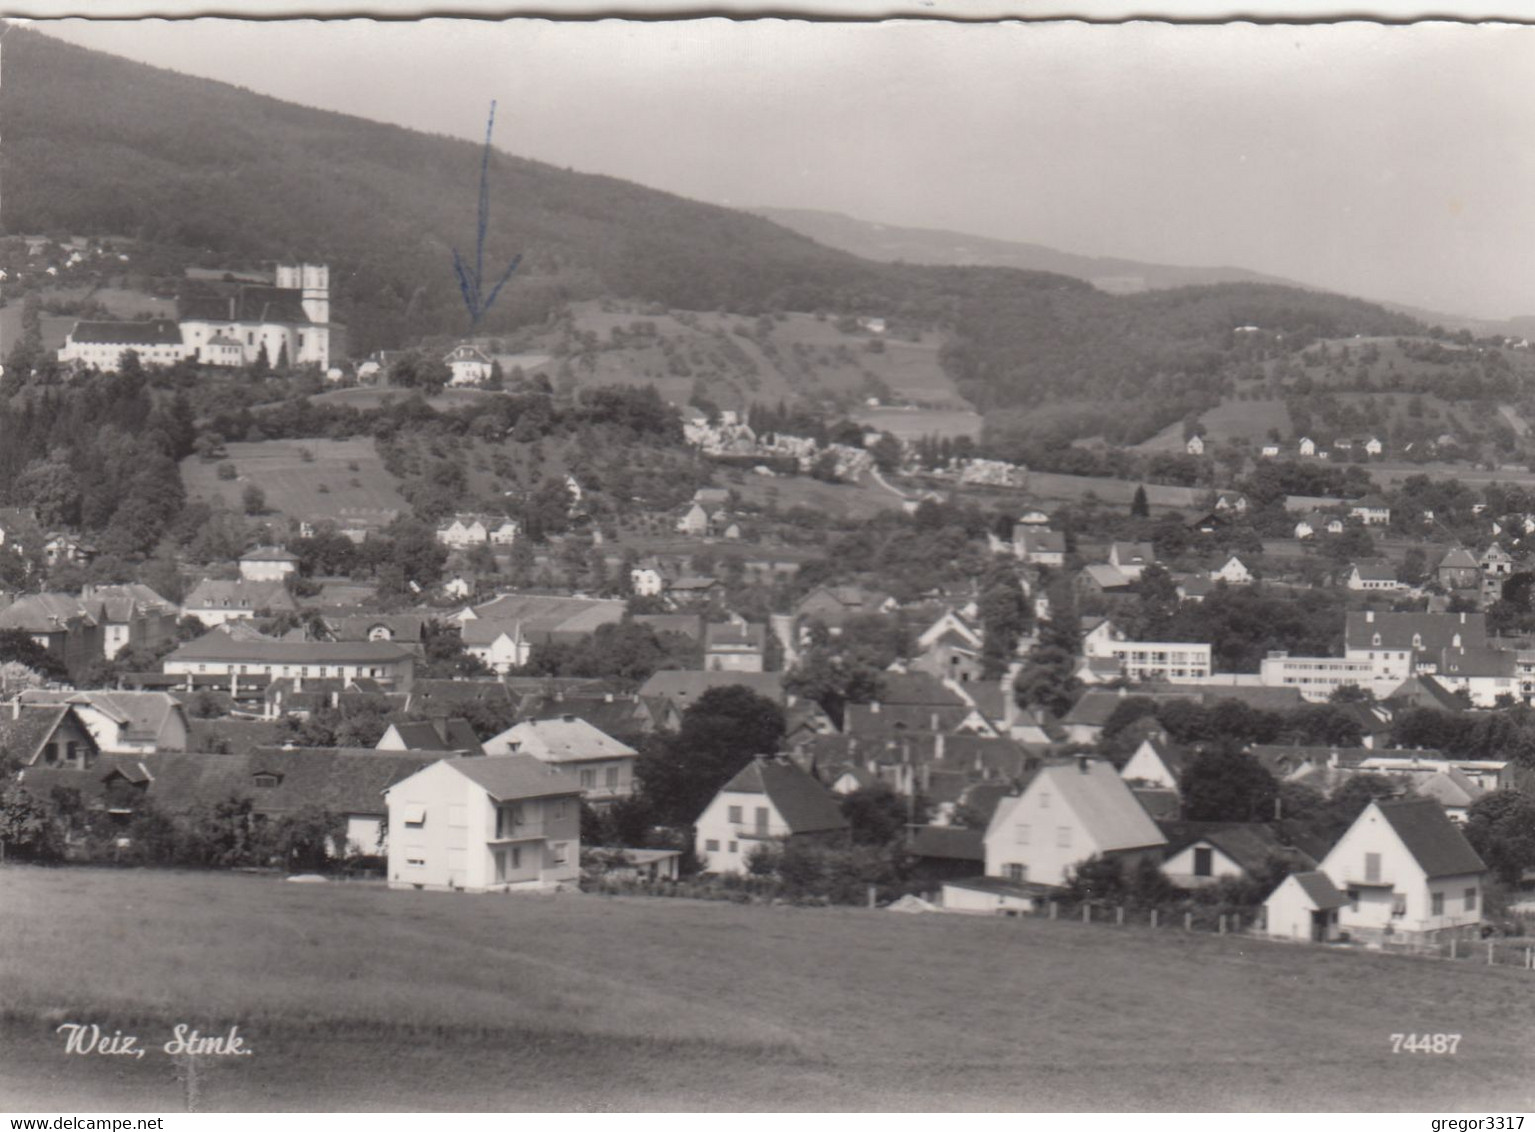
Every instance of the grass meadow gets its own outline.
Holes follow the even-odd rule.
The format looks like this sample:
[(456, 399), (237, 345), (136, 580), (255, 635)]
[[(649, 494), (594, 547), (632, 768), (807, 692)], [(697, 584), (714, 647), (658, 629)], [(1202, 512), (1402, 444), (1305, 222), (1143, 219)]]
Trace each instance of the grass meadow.
[[(392, 891), (364, 884), (294, 885), (268, 876), (10, 866), (0, 873), (0, 1108), (177, 1111), (186, 1105), (181, 1063), (159, 1050), (177, 1022), (218, 1034), (237, 1024), (252, 1056), (199, 1059), (197, 1103), (200, 1110), (879, 1109), (1518, 1111), (1535, 1105), (1535, 973), (1112, 925), (589, 896), (474, 896)], [(140, 1036), (144, 1059), (67, 1055), (55, 1027), (70, 1021)], [(1391, 1053), (1391, 1033), (1462, 1033), (1456, 1055)]]
[[(262, 490), (268, 510), (299, 518), (329, 515), (339, 517), (351, 508), (410, 510), (397, 489), (398, 481), (385, 470), (371, 437), (345, 440), (311, 439), (228, 443), (226, 457), (208, 462), (195, 455), (181, 462), (182, 481), (190, 498), (220, 499), (236, 512), (242, 509), (242, 492), (252, 483)], [(216, 473), (220, 464), (233, 463), (238, 479), (221, 481)], [(313, 459), (304, 459), (306, 450)]]

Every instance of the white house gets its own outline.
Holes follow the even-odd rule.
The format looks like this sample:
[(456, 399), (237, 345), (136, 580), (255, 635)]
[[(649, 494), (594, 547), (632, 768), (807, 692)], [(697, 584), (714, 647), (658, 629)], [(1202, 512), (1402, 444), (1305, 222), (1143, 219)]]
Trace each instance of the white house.
[(1425, 941), (1476, 934), (1482, 918), (1482, 898), (1486, 867), (1460, 831), (1432, 799), (1372, 801), (1321, 862), (1320, 869), (1349, 900), (1339, 911), (1339, 926), (1352, 937), (1367, 940)]
[(634, 767), (637, 751), (571, 713), (553, 719), (525, 720), (486, 741), (483, 746), (487, 755), (528, 755), (565, 771), (575, 778), (588, 802), (604, 803), (631, 796), (634, 792)]
[(1183, 760), (1170, 744), (1152, 737), (1146, 737), (1120, 771), (1121, 778), (1133, 787), (1179, 791), (1179, 776), (1183, 767)]
[(667, 579), (659, 564), (638, 564), (630, 570), (630, 578), (633, 591), (636, 596), (660, 596), (666, 588)]
[(834, 797), (818, 780), (785, 759), (757, 758), (729, 781), (717, 794), (696, 822), (695, 850), (709, 872), (720, 874), (745, 872), (749, 854), (758, 845), (771, 845), (797, 839), (837, 843), (846, 841), (849, 827)]
[(1383, 450), (1383, 444), (1378, 438), (1372, 437), (1365, 442), (1364, 447), (1367, 454), (1373, 456), (1378, 456), (1382, 454)]
[(1060, 886), (1067, 883), (1076, 867), (1094, 856), (1119, 858), (1128, 868), (1143, 858), (1159, 864), (1166, 839), (1110, 763), (1080, 755), (1069, 762), (1048, 765), (1039, 770), (1021, 795), (1004, 798), (995, 809), (985, 837), (986, 874), (1014, 881)]
[(249, 581), (281, 581), (298, 570), (299, 561), (297, 556), (280, 547), (259, 547), (241, 556), (239, 560), (239, 568), (241, 579)]
[(555, 888), (578, 883), (580, 844), (579, 785), (560, 770), (525, 755), (442, 759), (384, 790), (388, 814), (388, 882), (391, 888), (453, 889), (473, 892)]
[(474, 345), (465, 343), (456, 346), (443, 359), (451, 371), (451, 376), (448, 384), (456, 387), (481, 385), (491, 377), (493, 368), (493, 361)]
[(1109, 564), (1115, 567), (1131, 581), (1138, 581), (1145, 568), (1157, 563), (1151, 543), (1115, 541), (1111, 544), (1108, 560)]
[(1278, 444), (1270, 443), (1262, 446), (1260, 451), (1263, 458), (1277, 458), (1281, 448)]
[(1325, 873), (1316, 871), (1289, 874), (1264, 901), (1266, 933), (1272, 937), (1326, 943), (1338, 937), (1340, 908), (1348, 904), (1348, 897), (1336, 887)]
[(1224, 581), (1229, 585), (1247, 585), (1252, 583), (1254, 579), (1252, 572), (1234, 553), (1219, 569), (1212, 571), (1210, 576), (1212, 581)]
[(1186, 451), (1189, 455), (1200, 456), (1204, 454), (1205, 448), (1205, 442), (1203, 438), (1197, 434), (1188, 438), (1185, 445)]
[(1353, 565), (1346, 584), (1348, 589), (1355, 591), (1394, 591), (1407, 588), (1398, 580), (1395, 567), (1390, 562), (1358, 562)]
[(462, 621), (461, 637), (465, 651), (476, 657), (497, 673), (504, 675), (512, 668), (526, 663), (532, 647), (523, 634), (521, 622), (511, 622), (479, 617)]
[(1314, 441), (1308, 437), (1304, 437), (1299, 441), (1298, 448), (1300, 456), (1314, 456), (1316, 453), (1316, 446)]
[(709, 520), (708, 513), (698, 502), (693, 502), (676, 524), (676, 529), (681, 533), (697, 536), (701, 536), (707, 534), (709, 527)]
[(1359, 518), (1366, 526), (1384, 526), (1390, 523), (1391, 511), (1389, 503), (1379, 495), (1372, 494), (1355, 501), (1350, 507), (1349, 516)]
[(489, 540), (489, 529), (484, 519), (476, 516), (464, 516), (460, 515), (437, 529), (436, 534), (437, 541), (453, 549), (464, 549), (471, 546), (486, 544)]
[(70, 692), (27, 689), (20, 694), (21, 704), (69, 704), (96, 742), (101, 753), (112, 755), (148, 754), (185, 751), (188, 744), (189, 725), (184, 707), (176, 698), (165, 692), (141, 691), (98, 691)]

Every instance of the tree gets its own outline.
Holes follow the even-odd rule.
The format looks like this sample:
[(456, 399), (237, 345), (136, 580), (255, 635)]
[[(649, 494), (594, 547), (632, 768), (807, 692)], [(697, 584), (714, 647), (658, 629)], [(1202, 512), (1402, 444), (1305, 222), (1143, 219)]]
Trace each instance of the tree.
[(1029, 627), (1030, 611), (1016, 577), (1010, 569), (995, 572), (985, 585), (979, 601), (979, 614), (983, 629), (983, 679), (995, 679), (1001, 676), (1017, 652), (1018, 643)]
[(264, 491), (257, 485), (253, 483), (247, 485), (242, 492), (242, 505), (245, 515), (258, 516), (266, 513), (267, 507)]
[(829, 645), (816, 645), (804, 651), (798, 663), (784, 675), (783, 686), (786, 693), (812, 700), (820, 706), (837, 726), (841, 727), (846, 704), (867, 702), (877, 697), (882, 687), (882, 669), (861, 658), (851, 658), (841, 654)]
[(693, 822), (721, 787), (756, 756), (776, 754), (784, 733), (784, 716), (777, 704), (738, 684), (707, 689), (683, 714), (681, 727), (675, 736), (648, 736), (642, 741), (637, 770), (642, 792), (658, 822), (684, 826)]
[(851, 828), (851, 835), (855, 844), (884, 846), (896, 843), (904, 837), (908, 823), (919, 823), (924, 820), (926, 805), (917, 800), (910, 803), (883, 783), (857, 789), (841, 798), (840, 807)]
[(40, 862), (60, 860), (63, 855), (63, 829), (49, 806), (18, 783), (10, 782), (0, 792), (0, 855), (7, 859)]
[(18, 663), (48, 679), (62, 681), (68, 679), (68, 672), (62, 661), (23, 630), (17, 629), (0, 630), (0, 663)]
[(1150, 512), (1149, 503), (1144, 486), (1138, 486), (1133, 496), (1130, 508), (1130, 514), (1132, 518), (1150, 518)]
[(1485, 794), (1469, 808), (1465, 830), (1467, 839), (1500, 881), (1509, 886), (1517, 885), (1527, 869), (1535, 867), (1535, 798), (1515, 790), (1504, 789)]
[(1185, 820), (1247, 822), (1272, 820), (1279, 786), (1270, 773), (1251, 755), (1236, 751), (1203, 750), (1199, 753), (1185, 770), (1180, 782)]

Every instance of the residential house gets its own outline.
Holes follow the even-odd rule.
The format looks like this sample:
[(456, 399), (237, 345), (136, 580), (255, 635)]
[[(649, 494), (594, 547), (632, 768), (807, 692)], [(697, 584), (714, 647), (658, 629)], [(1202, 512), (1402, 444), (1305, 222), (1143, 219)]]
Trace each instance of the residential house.
[(1211, 572), (1210, 577), (1212, 582), (1224, 581), (1229, 585), (1249, 585), (1255, 580), (1251, 570), (1233, 553), (1220, 568)]
[(526, 755), (557, 767), (577, 781), (586, 801), (595, 804), (608, 803), (632, 796), (635, 790), (634, 767), (637, 751), (609, 735), (573, 713), (566, 713), (554, 718), (522, 721), (485, 742), (487, 756)]
[(1275, 443), (1265, 443), (1260, 450), (1261, 457), (1270, 459), (1277, 458), (1280, 452), (1280, 446)]
[(1381, 441), (1375, 437), (1370, 437), (1364, 444), (1364, 448), (1366, 453), (1371, 456), (1378, 456), (1383, 453), (1384, 447)]
[(1302, 940), (1318, 943), (1330, 942), (1338, 938), (1340, 910), (1349, 904), (1349, 898), (1336, 887), (1326, 873), (1316, 870), (1289, 874), (1264, 901), (1264, 921), (1266, 934), (1275, 938)]
[(526, 755), (441, 759), (384, 790), (389, 822), (387, 875), (390, 887), (478, 892), (560, 888), (575, 885), (579, 879), (580, 841), (580, 785), (562, 770)]
[(63, 563), (86, 563), (96, 556), (96, 547), (67, 534), (59, 533), (49, 536), (43, 546), (44, 558), (50, 567)]
[(763, 672), (766, 643), (766, 625), (750, 624), (740, 618), (723, 623), (710, 623), (705, 626), (705, 668), (714, 671)]
[(1490, 647), (1466, 649), (1462, 647), (1442, 649), (1436, 673), (1437, 682), (1452, 693), (1465, 690), (1473, 707), (1489, 708), (1496, 707), (1500, 698), (1519, 699), (1521, 691), (1516, 671), (1517, 656), (1515, 652)]
[(1166, 680), (1178, 681), (1208, 677), (1213, 671), (1212, 646), (1206, 643), (1128, 641), (1106, 620), (1084, 636), (1082, 648), (1085, 657), (1111, 659), (1117, 662), (1119, 673), (1131, 681)]
[(1212, 509), (1218, 512), (1230, 512), (1241, 515), (1246, 513), (1249, 509), (1249, 500), (1243, 493), (1231, 491), (1220, 491), (1216, 495)]
[(834, 796), (810, 774), (785, 759), (757, 757), (723, 786), (696, 821), (695, 851), (707, 871), (719, 874), (745, 873), (752, 850), (759, 846), (772, 846), (797, 841), (836, 844), (846, 844), (850, 828)]
[(684, 711), (706, 691), (713, 688), (737, 685), (745, 686), (755, 693), (780, 704), (785, 703), (781, 672), (746, 672), (679, 670), (660, 670), (649, 677), (639, 689), (640, 696), (646, 699), (663, 698), (673, 703), (679, 710)]
[(1482, 572), (1476, 557), (1463, 547), (1457, 546), (1446, 553), (1437, 566), (1436, 573), (1439, 584), (1447, 590), (1470, 589), (1478, 587), (1482, 580)]
[(1300, 456), (1309, 457), (1315, 456), (1317, 451), (1315, 442), (1310, 437), (1303, 437), (1298, 443), (1298, 450)]
[(1372, 801), (1322, 860), (1319, 868), (1349, 900), (1339, 911), (1339, 927), (1352, 937), (1366, 940), (1433, 941), (1449, 937), (1476, 936), (1481, 923), (1486, 865), (1434, 800)]
[(187, 714), (181, 702), (166, 692), (144, 691), (94, 691), (74, 692), (28, 689), (19, 694), (23, 705), (68, 705), (89, 731), (99, 751), (104, 754), (119, 755), (184, 751), (188, 749), (190, 728)]
[(1482, 582), (1482, 599), (1485, 604), (1489, 604), (1501, 598), (1503, 584), (1514, 571), (1515, 567), (1514, 559), (1495, 540), (1480, 557), (1479, 562), (1483, 577)]
[(908, 854), (913, 858), (912, 874), (916, 879), (941, 881), (981, 876), (985, 867), (985, 830), (953, 826), (925, 825), (916, 829), (907, 847)]
[(700, 538), (709, 532), (709, 513), (699, 502), (692, 502), (676, 524), (677, 531), (681, 533)]
[(1114, 541), (1111, 545), (1107, 561), (1133, 582), (1138, 581), (1146, 567), (1157, 564), (1151, 542), (1134, 542)]
[(888, 612), (896, 606), (888, 595), (853, 585), (822, 585), (815, 588), (797, 603), (794, 609), (795, 621), (802, 636), (808, 623), (818, 622), (827, 627), (834, 635), (840, 632), (841, 627), (849, 618), (876, 613)]
[(236, 620), (251, 620), (257, 617), (297, 612), (297, 603), (282, 581), (268, 580), (256, 581), (243, 579), (236, 580), (202, 579), (184, 600), (182, 609), (185, 616), (192, 617), (211, 628)]
[(100, 755), (100, 748), (84, 721), (70, 704), (43, 704), (25, 705), (19, 698), (0, 706), (0, 772), (8, 772), (11, 767), (29, 767), (34, 766), (83, 770), (94, 764)]
[(425, 628), (430, 618), (413, 614), (357, 614), (325, 618), (325, 626), (331, 637), (338, 641), (376, 641), (391, 642), (424, 656)]
[(1391, 510), (1389, 503), (1378, 494), (1371, 494), (1354, 501), (1350, 506), (1349, 517), (1358, 518), (1367, 526), (1385, 526), (1390, 524)]
[(376, 746), (377, 750), (400, 752), (429, 752), (442, 756), (450, 755), (467, 756), (481, 755), (485, 752), (468, 719), (437, 716), (430, 719), (391, 722)]
[(1185, 447), (1187, 454), (1195, 456), (1202, 456), (1205, 451), (1205, 442), (1203, 438), (1197, 434), (1189, 437), (1185, 443)]
[(1087, 596), (1104, 595), (1132, 595), (1136, 592), (1134, 580), (1116, 566), (1104, 563), (1094, 563), (1084, 566), (1077, 576), (1076, 585), (1079, 592)]
[(455, 387), (478, 386), (489, 380), (492, 375), (494, 364), (491, 358), (471, 343), (459, 343), (442, 359), (452, 373), (448, 384)]
[(1161, 868), (1168, 880), (1179, 888), (1188, 889), (1210, 886), (1225, 880), (1245, 880), (1264, 879), (1277, 867), (1296, 865), (1310, 869), (1317, 863), (1297, 850), (1283, 844), (1272, 826), (1260, 823), (1159, 822), (1159, 826), (1169, 841)]
[(1485, 614), (1479, 613), (1425, 613), (1370, 611), (1347, 613), (1345, 623), (1345, 656), (1351, 660), (1369, 660), (1374, 679), (1402, 681), (1417, 673), (1433, 674), (1445, 649), (1485, 649), (1488, 644)]
[(1143, 740), (1120, 770), (1120, 777), (1133, 788), (1180, 791), (1180, 779), (1186, 764), (1185, 752), (1164, 738), (1149, 736)]
[(665, 591), (667, 584), (667, 577), (658, 561), (651, 560), (635, 565), (630, 571), (631, 588), (636, 596), (659, 596)]
[(1361, 561), (1353, 564), (1346, 583), (1348, 589), (1355, 591), (1377, 592), (1382, 591), (1395, 591), (1405, 589), (1405, 584), (1398, 580), (1396, 567), (1390, 561)]
[(242, 555), (239, 561), (240, 578), (247, 581), (281, 581), (298, 571), (299, 558), (281, 547), (266, 546), (257, 548)]
[(1128, 870), (1144, 859), (1159, 863), (1166, 839), (1113, 767), (1108, 762), (1080, 755), (1068, 761), (1041, 767), (1020, 795), (1004, 799), (994, 813), (985, 835), (986, 875), (1014, 882), (1059, 886), (1067, 883), (1079, 865), (1094, 857), (1119, 860)]
[(1064, 534), (1019, 521), (1013, 528), (1013, 550), (1016, 557), (1030, 565), (1059, 567), (1065, 564), (1066, 546)]
[(77, 598), (68, 594), (41, 593), (23, 595), (0, 611), (0, 630), (19, 630), (65, 665), (73, 674), (105, 656), (105, 628)]
[(390, 689), (408, 691), (413, 677), (415, 654), (393, 643), (377, 641), (345, 642), (290, 641), (252, 636), (236, 636), (219, 627), (179, 647), (165, 658), (162, 665), (165, 674), (265, 675), (269, 677), (332, 678), (343, 680), (370, 677)]

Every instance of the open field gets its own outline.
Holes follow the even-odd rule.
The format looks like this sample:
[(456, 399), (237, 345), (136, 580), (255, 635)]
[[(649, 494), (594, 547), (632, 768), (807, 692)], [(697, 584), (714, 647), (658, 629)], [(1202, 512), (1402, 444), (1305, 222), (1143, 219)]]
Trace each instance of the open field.
[(737, 481), (729, 477), (720, 478), (720, 482), (738, 493), (743, 502), (763, 507), (773, 502), (782, 510), (803, 506), (837, 518), (864, 520), (883, 511), (901, 507), (902, 498), (880, 487), (871, 479), (866, 478), (856, 483), (829, 484), (804, 475), (771, 478), (748, 474)]
[[(189, 498), (222, 499), (227, 506), (240, 511), (242, 491), (252, 483), (264, 492), (268, 510), (295, 517), (340, 516), (349, 508), (409, 510), (396, 488), (397, 481), (384, 468), (371, 439), (330, 440), (317, 438), (295, 441), (229, 442), (226, 458), (206, 462), (195, 456), (183, 460), (180, 471)], [(224, 462), (233, 463), (239, 476), (234, 480), (218, 480), (217, 467)], [(304, 450), (313, 454), (313, 461), (304, 460)]]
[[(1232, 399), (1224, 401), (1199, 416), (1206, 429), (1205, 438), (1210, 445), (1243, 439), (1256, 447), (1266, 443), (1271, 429), (1276, 429), (1282, 438), (1293, 434), (1293, 424), (1284, 402), (1276, 400), (1256, 400), (1240, 401)], [(1135, 450), (1150, 452), (1185, 452), (1183, 422), (1179, 421), (1168, 426), (1146, 441), (1134, 446)]]
[[(1129, 505), (1140, 482), (1103, 477), (1081, 476), (1031, 471), (1029, 475), (1028, 496), (1048, 501), (1076, 501), (1091, 492), (1104, 502)], [(1149, 484), (1145, 485), (1148, 502), (1155, 507), (1187, 509), (1197, 506), (1198, 500), (1208, 494), (1208, 489)]]
[(854, 421), (873, 429), (890, 433), (899, 439), (914, 440), (924, 436), (951, 437), (968, 436), (974, 439), (980, 437), (984, 420), (978, 413), (966, 410), (948, 410), (881, 408), (862, 410), (851, 415)]
[[(1530, 1045), (1535, 1036), (1535, 977), (1525, 971), (1108, 925), (582, 896), (514, 897), (392, 892), (369, 885), (293, 885), (262, 876), (15, 867), (0, 869), (0, 1003), (0, 1099), (13, 1109), (178, 1110), (184, 1101), (176, 1063), (159, 1048), (177, 1022), (218, 1034), (237, 1024), (252, 1056), (199, 1061), (201, 1110), (600, 1109), (972, 1109), (1521, 1111), (1535, 1104)], [(67, 1056), (55, 1027), (69, 1020), (141, 1036), (144, 1059)], [(1462, 1033), (1456, 1055), (1391, 1054), (1391, 1033)]]

